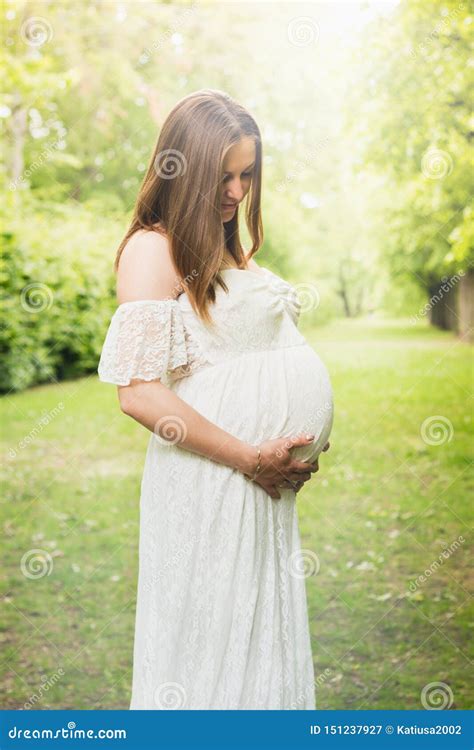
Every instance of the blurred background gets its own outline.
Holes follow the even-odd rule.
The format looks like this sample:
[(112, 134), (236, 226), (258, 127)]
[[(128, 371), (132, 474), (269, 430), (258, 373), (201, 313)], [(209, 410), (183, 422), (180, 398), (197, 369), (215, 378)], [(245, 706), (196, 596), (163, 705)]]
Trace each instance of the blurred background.
[(335, 419), (330, 451), (321, 457), (321, 470), (298, 496), (301, 535), (304, 548), (318, 708), (469, 708), (468, 671), (473, 620), (468, 562), (472, 481), (472, 372), (474, 253), (472, 178), (472, 17), (467, 3), (415, 0), (395, 2), (99, 2), (3, 2), (2, 12), (4, 78), (0, 114), (6, 156), (3, 169), (2, 325), (0, 329), (3, 463), (2, 668), (0, 675), (2, 708), (129, 708), (138, 548), (138, 501), (148, 432), (119, 411), (115, 388), (98, 382), (96, 371), (106, 329), (116, 305), (112, 264), (163, 121), (179, 99), (198, 88), (221, 88), (249, 109), (262, 132), (264, 161), (262, 205), (265, 239), (256, 261), (295, 283), (302, 303), (301, 329), (328, 366), (335, 391)]

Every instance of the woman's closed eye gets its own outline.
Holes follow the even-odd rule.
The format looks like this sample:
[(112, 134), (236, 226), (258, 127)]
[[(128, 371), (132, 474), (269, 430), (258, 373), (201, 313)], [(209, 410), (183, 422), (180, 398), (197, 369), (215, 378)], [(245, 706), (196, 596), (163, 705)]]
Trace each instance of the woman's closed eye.
[[(253, 172), (251, 171), (247, 172), (243, 172), (241, 176), (247, 178), (253, 177), (252, 176)], [(223, 177), (224, 182), (226, 182), (231, 179), (231, 175), (227, 175)]]

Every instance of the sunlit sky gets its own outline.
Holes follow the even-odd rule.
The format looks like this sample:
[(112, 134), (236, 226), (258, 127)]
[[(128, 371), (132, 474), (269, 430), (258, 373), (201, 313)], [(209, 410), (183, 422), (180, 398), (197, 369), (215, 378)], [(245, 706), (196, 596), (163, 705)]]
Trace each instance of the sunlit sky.
[[(236, 2), (229, 2), (225, 0), (216, 0), (215, 4), (222, 7), (234, 5), (241, 6), (247, 5), (249, 13), (252, 5), (273, 5), (286, 6), (293, 9), (295, 14), (302, 14), (306, 13), (311, 17), (317, 17), (323, 14), (329, 26), (333, 25), (334, 29), (350, 36), (359, 31), (369, 22), (378, 16), (387, 15), (398, 5), (400, 0), (391, 0), (360, 2), (356, 0), (344, 2), (333, 0), (326, 2), (299, 3), (299, 2), (276, 3), (272, 0), (236, 0)], [(116, 21), (125, 23), (131, 9), (135, 13), (140, 2), (131, 5), (118, 2), (116, 6)], [(176, 8), (183, 7), (183, 3), (176, 2)], [(204, 8), (206, 3), (202, 3)]]

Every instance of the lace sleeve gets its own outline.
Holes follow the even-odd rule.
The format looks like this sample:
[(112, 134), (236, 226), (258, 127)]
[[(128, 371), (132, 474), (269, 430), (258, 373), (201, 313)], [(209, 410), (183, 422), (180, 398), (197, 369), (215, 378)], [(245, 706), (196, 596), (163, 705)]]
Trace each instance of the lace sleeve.
[(128, 385), (133, 378), (148, 381), (162, 378), (168, 371), (187, 364), (187, 354), (184, 325), (180, 308), (176, 300), (139, 300), (120, 304), (112, 317), (104, 342), (98, 367), (100, 381), (121, 385)]

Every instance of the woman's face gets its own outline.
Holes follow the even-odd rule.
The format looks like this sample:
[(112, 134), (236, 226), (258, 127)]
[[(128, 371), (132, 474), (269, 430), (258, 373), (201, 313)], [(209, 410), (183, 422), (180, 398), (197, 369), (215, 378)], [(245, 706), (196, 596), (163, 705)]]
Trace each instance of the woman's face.
[(253, 138), (246, 136), (230, 148), (225, 156), (223, 165), (224, 173), (221, 197), (221, 210), (224, 223), (230, 221), (234, 216), (237, 205), (241, 202), (248, 192), (250, 188), (254, 165), (256, 157), (256, 150)]

